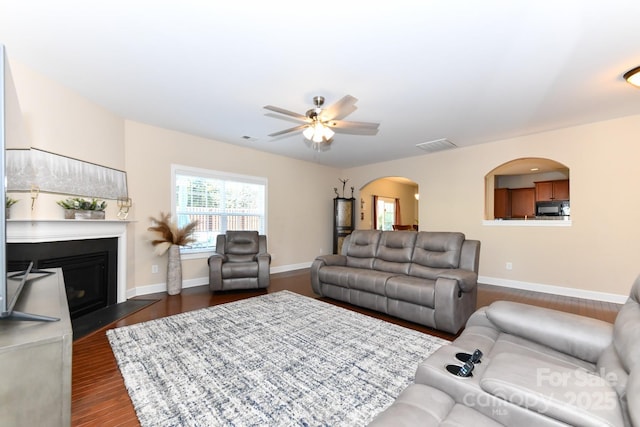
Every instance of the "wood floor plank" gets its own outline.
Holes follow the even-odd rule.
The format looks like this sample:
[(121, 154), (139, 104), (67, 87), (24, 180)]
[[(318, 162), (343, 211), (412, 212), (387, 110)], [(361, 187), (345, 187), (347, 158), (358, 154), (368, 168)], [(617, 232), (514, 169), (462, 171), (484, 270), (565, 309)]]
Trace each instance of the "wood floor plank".
[[(106, 336), (106, 330), (116, 327), (120, 327), (197, 309), (265, 294), (268, 291), (247, 291), (211, 294), (206, 286), (185, 289), (180, 295), (170, 296), (163, 293), (145, 296), (142, 298), (159, 298), (157, 302), (74, 342), (73, 347), (72, 390), (72, 427), (94, 426), (140, 426), (137, 417)], [(620, 306), (616, 304), (574, 299), (570, 298), (481, 284), (478, 288), (478, 307), (485, 306), (496, 300), (508, 300), (557, 309), (578, 314), (582, 314), (610, 322), (614, 320)], [(287, 290), (311, 297), (317, 297), (311, 289), (309, 269), (304, 269), (291, 272), (273, 274), (268, 292)], [(322, 298), (322, 300), (365, 314), (450, 340), (456, 338), (453, 335), (330, 299)]]

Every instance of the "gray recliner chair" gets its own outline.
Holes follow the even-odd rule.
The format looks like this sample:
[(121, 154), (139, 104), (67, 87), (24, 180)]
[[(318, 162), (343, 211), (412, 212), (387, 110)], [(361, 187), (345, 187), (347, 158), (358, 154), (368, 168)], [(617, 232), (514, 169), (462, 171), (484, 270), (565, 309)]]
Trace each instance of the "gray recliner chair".
[(209, 271), (209, 286), (211, 291), (218, 291), (259, 288), (268, 288), (270, 279), (270, 266), (271, 256), (267, 252), (267, 240), (265, 235), (259, 235), (257, 231), (227, 231), (226, 234), (217, 235), (216, 252), (208, 259)]

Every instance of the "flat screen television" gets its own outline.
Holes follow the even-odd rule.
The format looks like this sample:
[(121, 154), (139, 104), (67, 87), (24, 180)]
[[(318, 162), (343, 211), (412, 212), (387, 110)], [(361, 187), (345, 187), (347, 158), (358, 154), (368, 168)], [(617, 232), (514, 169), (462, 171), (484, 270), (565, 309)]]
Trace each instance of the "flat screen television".
[[(23, 145), (24, 132), (21, 112), (14, 84), (10, 70), (5, 47), (0, 43), (0, 176), (2, 180), (0, 187), (0, 199), (5, 201), (7, 193), (6, 182), (6, 148), (13, 145), (17, 147)], [(47, 316), (19, 312), (13, 310), (26, 283), (31, 280), (36, 280), (43, 274), (32, 274), (33, 262), (21, 267), (17, 270), (10, 267), (7, 242), (6, 209), (0, 209), (0, 319), (54, 321), (59, 319)], [(47, 275), (50, 272), (42, 272)]]

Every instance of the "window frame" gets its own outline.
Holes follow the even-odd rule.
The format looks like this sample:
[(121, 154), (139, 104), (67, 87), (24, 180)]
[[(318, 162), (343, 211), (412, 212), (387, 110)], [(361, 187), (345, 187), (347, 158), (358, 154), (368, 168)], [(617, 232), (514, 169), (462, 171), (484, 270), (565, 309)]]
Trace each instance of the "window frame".
[[(263, 217), (264, 229), (261, 233), (267, 234), (268, 220), (268, 179), (264, 177), (253, 176), (188, 166), (176, 164), (171, 164), (171, 206), (172, 218), (177, 218), (176, 181), (176, 175), (183, 175), (195, 176), (207, 179), (213, 179), (236, 182), (255, 184), (264, 186), (264, 208)], [(183, 259), (207, 258), (215, 252), (215, 246), (207, 248), (193, 248), (181, 247), (180, 250)]]

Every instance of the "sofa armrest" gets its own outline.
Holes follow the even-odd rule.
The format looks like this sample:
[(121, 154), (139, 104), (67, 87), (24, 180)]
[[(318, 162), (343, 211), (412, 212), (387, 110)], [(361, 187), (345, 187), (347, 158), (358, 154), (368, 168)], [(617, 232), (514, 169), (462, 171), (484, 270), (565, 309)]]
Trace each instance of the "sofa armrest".
[(509, 353), (500, 353), (491, 359), (480, 380), (480, 386), (485, 392), (523, 408), (564, 422), (570, 425), (591, 426), (624, 426), (622, 409), (616, 392), (603, 378), (587, 371), (540, 361), (536, 358)]
[(346, 266), (346, 256), (333, 254), (318, 256), (313, 262), (310, 269), (311, 283), (312, 288), (315, 293), (319, 295), (323, 296), (322, 289), (320, 281), (319, 272), (320, 269), (326, 266)]
[(474, 272), (469, 270), (459, 269), (451, 269), (438, 274), (438, 278), (439, 277), (456, 280), (459, 288), (464, 292), (469, 292), (473, 290), (477, 285), (477, 279), (478, 275)]
[(609, 323), (595, 319), (550, 309), (507, 301), (498, 301), (491, 304), (486, 310), (486, 316), (498, 329), (504, 332), (524, 338), (592, 363), (596, 363), (598, 358), (607, 347), (611, 344), (613, 335), (613, 325)]
[(342, 255), (332, 254), (327, 254), (329, 255), (324, 255), (316, 257), (316, 261), (320, 261), (321, 265), (332, 266), (336, 265), (337, 266), (346, 266), (346, 257)]

